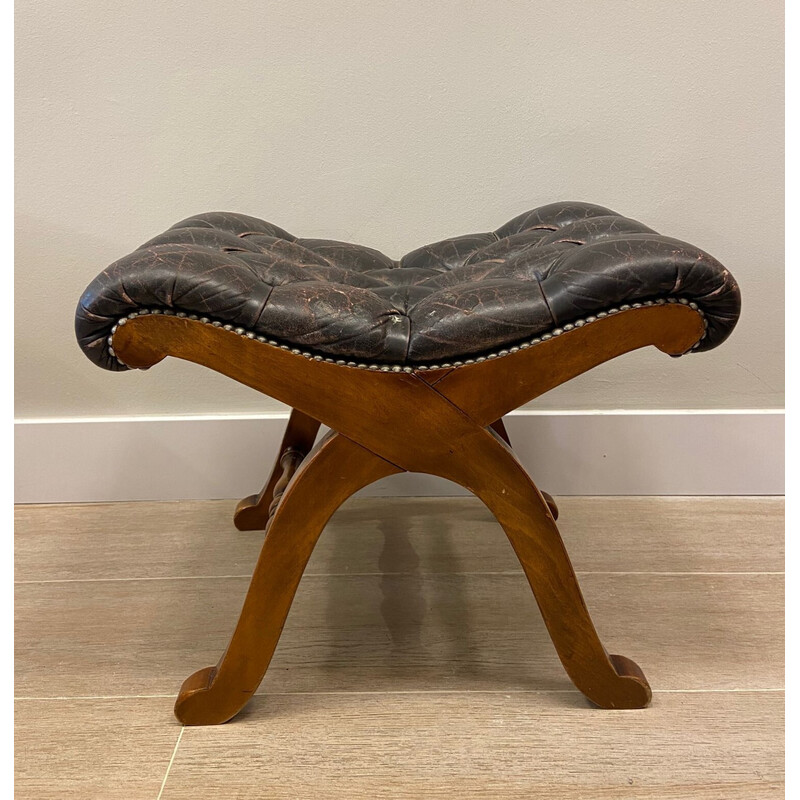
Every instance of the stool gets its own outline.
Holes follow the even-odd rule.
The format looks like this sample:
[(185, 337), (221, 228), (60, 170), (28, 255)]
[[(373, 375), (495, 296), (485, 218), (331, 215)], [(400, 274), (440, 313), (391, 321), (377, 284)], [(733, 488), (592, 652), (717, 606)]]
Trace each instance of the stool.
[[(479, 497), (499, 521), (522, 565), (562, 664), (578, 690), (602, 708), (642, 708), (652, 695), (642, 670), (628, 657), (608, 654), (597, 635), (555, 522), (559, 511), (550, 496), (538, 490), (512, 451), (502, 416), (568, 380), (616, 356), (649, 345), (674, 356), (711, 349), (725, 340), (738, 320), (741, 295), (731, 274), (707, 253), (597, 205), (558, 202), (521, 214), (495, 231), (455, 237), (421, 247), (396, 262), (374, 249), (336, 241), (298, 238), (263, 220), (235, 213), (206, 213), (184, 220), (107, 268), (87, 288), (76, 311), (76, 335), (85, 354), (96, 364), (114, 371), (149, 368), (168, 355), (201, 364), (293, 407), (275, 466), (262, 491), (239, 502), (233, 520), (240, 530), (266, 529), (266, 535), (233, 637), (217, 665), (198, 670), (183, 683), (174, 709), (178, 720), (187, 725), (221, 724), (237, 714), (257, 689), (266, 672), (305, 567), (319, 535), (335, 510), (354, 492), (386, 476), (405, 471), (429, 473), (454, 481)], [(315, 444), (321, 422), (332, 430)]]

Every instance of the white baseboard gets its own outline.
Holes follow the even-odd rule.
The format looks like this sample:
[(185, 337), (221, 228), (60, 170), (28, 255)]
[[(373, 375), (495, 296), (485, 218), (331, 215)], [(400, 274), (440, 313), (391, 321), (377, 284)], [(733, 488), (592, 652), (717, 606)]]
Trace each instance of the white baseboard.
[[(632, 412), (517, 412), (505, 418), (514, 449), (540, 487), (554, 495), (713, 495), (784, 494), (784, 412), (779, 410), (634, 411)], [(21, 420), (15, 424), (16, 502), (29, 503), (236, 498), (258, 491), (271, 468), (288, 415), (284, 414), (251, 416), (165, 417)], [(462, 494), (461, 487), (427, 475), (405, 474), (391, 477), (364, 490), (363, 494), (408, 496)]]

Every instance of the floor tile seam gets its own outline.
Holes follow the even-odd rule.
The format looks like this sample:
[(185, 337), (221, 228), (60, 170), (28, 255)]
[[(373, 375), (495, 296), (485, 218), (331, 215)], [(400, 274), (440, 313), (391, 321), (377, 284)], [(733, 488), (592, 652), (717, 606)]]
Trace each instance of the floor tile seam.
[[(254, 696), (259, 697), (326, 696), (391, 695), (466, 695), (559, 694), (580, 694), (579, 690), (572, 688), (563, 689), (443, 689), (379, 690), (324, 690), (318, 691), (256, 692)], [(175, 692), (166, 694), (126, 695), (24, 696), (15, 697), (14, 701), (27, 702), (56, 702), (106, 700), (171, 699), (175, 697)], [(730, 687), (724, 688), (702, 687), (698, 688), (652, 689), (653, 694), (726, 694), (749, 693), (785, 693), (785, 687)]]
[[(227, 575), (153, 576), (102, 578), (48, 579), (30, 579), (14, 581), (14, 585), (77, 583), (141, 582), (197, 580), (238, 580), (251, 578), (252, 574), (228, 574)], [(785, 571), (651, 571), (647, 570), (633, 571), (576, 570), (576, 576), (645, 576), (643, 575), (673, 577), (692, 576), (774, 576), (785, 577)], [(446, 576), (525, 576), (521, 569), (501, 571), (453, 571), (431, 572), (357, 572), (335, 573), (305, 573), (303, 578), (376, 577), (407, 577)]]
[(181, 728), (174, 748), (158, 793), (156, 800), (161, 800), (170, 772), (179, 748), (185, 728), (183, 725)]

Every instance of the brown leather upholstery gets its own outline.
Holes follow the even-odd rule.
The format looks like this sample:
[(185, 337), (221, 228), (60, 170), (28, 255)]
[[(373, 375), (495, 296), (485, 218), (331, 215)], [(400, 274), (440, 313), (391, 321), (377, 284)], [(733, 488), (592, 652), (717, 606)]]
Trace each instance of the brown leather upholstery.
[(89, 359), (108, 369), (126, 369), (109, 351), (108, 334), (120, 318), (140, 309), (202, 315), (278, 341), (328, 356), (371, 362), (418, 365), (479, 355), (619, 305), (672, 297), (696, 303), (708, 322), (707, 333), (695, 349), (707, 350), (722, 342), (735, 326), (740, 310), (740, 292), (731, 274), (710, 255), (684, 242), (662, 236), (646, 226), (603, 207), (581, 203), (556, 203), (521, 214), (495, 231), (451, 238), (411, 251), (398, 262), (371, 248), (334, 241), (298, 238), (263, 220), (235, 213), (210, 212), (183, 220), (107, 268), (87, 288), (76, 311), (76, 335)]

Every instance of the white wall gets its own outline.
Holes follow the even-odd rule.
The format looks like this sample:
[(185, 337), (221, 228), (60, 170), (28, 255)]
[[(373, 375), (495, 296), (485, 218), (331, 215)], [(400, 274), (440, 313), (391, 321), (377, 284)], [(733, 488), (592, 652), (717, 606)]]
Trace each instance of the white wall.
[[(556, 495), (784, 495), (784, 414), (779, 411), (743, 411), (561, 412), (520, 411), (505, 419), (515, 453), (540, 487)], [(285, 413), (251, 415), (151, 417), (18, 421), (15, 427), (15, 501), (21, 503), (238, 498), (259, 491), (270, 470), (286, 425)], [(394, 496), (447, 495), (466, 492), (456, 484), (428, 475), (401, 473), (361, 490), (364, 495)]]
[(179, 219), (199, 211), (234, 210), (263, 217), (299, 235), (341, 238), (377, 247), (393, 256), (443, 236), (494, 228), (523, 210), (556, 200), (575, 199), (603, 204), (707, 250), (732, 270), (742, 286), (744, 309), (739, 328), (721, 349), (675, 361), (652, 350), (616, 360), (537, 401), (536, 407), (553, 409), (766, 408), (782, 405), (783, 254), (782, 163), (783, 130), (782, 5), (772, 0), (637, 2), (436, 2), (272, 2), (19, 0), (17, 4), (17, 414), (20, 418), (267, 411), (281, 406), (214, 374), (180, 362), (165, 363), (150, 372), (113, 375), (90, 365), (75, 344), (71, 317), (84, 286), (106, 265)]

